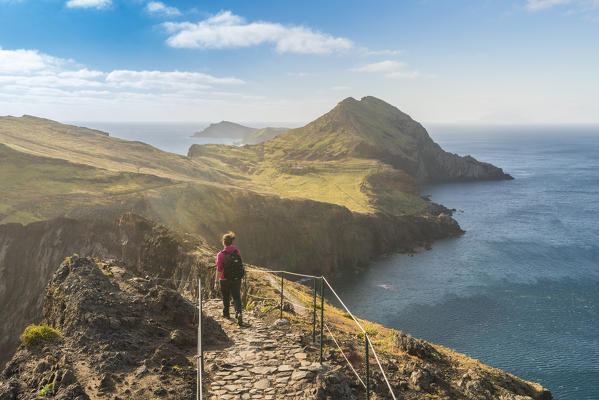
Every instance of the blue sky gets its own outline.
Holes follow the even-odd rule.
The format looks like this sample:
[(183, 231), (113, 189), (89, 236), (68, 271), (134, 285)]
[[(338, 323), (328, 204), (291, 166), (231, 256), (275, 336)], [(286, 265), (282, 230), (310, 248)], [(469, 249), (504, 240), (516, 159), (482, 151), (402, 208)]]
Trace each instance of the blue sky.
[(534, 0), (490, 1), (483, 0), (357, 1), (222, 1), (218, 2), (121, 0), (0, 0), (0, 115), (32, 114), (60, 120), (119, 121), (275, 121), (306, 122), (325, 112), (345, 97), (378, 96), (423, 122), (478, 123), (599, 123), (599, 0)]

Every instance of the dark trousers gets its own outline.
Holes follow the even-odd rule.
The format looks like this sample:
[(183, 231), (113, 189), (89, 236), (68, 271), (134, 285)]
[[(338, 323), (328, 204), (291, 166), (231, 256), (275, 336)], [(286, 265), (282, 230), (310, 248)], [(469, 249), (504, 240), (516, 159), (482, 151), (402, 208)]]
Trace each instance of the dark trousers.
[(222, 297), (223, 303), (223, 315), (227, 317), (229, 316), (230, 298), (232, 296), (235, 308), (235, 312), (240, 314), (242, 310), (241, 299), (241, 280), (221, 280), (220, 283)]

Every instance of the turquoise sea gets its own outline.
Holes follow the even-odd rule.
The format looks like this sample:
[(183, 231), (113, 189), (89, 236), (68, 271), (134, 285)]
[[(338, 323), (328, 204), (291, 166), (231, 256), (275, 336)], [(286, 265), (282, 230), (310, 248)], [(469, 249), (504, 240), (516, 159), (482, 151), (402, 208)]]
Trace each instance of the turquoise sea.
[(392, 255), (376, 263), (360, 276), (350, 276), (337, 284), (339, 293), (350, 308), (360, 316), (445, 346), (526, 379), (539, 382), (551, 390), (557, 400), (599, 400), (599, 127), (482, 127), (428, 126), (429, 133), (445, 150), (464, 155), (468, 154), (501, 167), (516, 178), (512, 181), (442, 184), (424, 188), (423, 193), (430, 195), (432, 200), (457, 210), (454, 216), (466, 233), (463, 237), (436, 242), (429, 251), (422, 250), (416, 255)]
[[(435, 242), (430, 250), (421, 250), (414, 256), (403, 254), (391, 255), (375, 263), (361, 275), (350, 275), (333, 284), (353, 312), (360, 316), (445, 346), (526, 379), (539, 382), (551, 390), (557, 400), (599, 400), (599, 127), (586, 126), (534, 127), (426, 126), (431, 136), (446, 150), (496, 164), (515, 177), (512, 181), (443, 184), (424, 188), (422, 194), (429, 194), (432, 200), (457, 210), (454, 215), (466, 233), (463, 237)], [(208, 124), (159, 124), (79, 123), (83, 125), (106, 130), (113, 136), (150, 143), (164, 150), (184, 154), (194, 141), (189, 135)]]

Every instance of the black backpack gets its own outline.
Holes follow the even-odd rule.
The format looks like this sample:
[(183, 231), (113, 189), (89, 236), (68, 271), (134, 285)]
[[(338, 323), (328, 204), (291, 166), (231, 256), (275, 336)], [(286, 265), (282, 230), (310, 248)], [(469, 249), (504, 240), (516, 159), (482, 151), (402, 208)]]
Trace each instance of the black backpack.
[(222, 252), (225, 256), (223, 266), (224, 270), (223, 275), (226, 280), (239, 280), (243, 277), (244, 273), (243, 263), (237, 249), (232, 252), (228, 252), (223, 250)]

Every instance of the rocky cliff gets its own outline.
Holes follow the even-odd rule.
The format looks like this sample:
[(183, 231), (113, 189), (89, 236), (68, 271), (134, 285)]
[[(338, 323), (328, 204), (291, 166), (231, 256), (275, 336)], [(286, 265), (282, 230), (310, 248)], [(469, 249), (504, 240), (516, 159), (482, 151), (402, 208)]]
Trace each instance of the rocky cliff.
[[(207, 190), (191, 188), (185, 189), (177, 188), (178, 209), (166, 207), (157, 199), (150, 199), (140, 211), (145, 215), (169, 225), (176, 231), (190, 232), (202, 237), (215, 248), (220, 247), (221, 234), (231, 229), (237, 233), (237, 241), (247, 261), (256, 265), (265, 265), (296, 271), (323, 273), (330, 275), (352, 272), (356, 269), (365, 267), (377, 256), (395, 251), (410, 251), (418, 247), (425, 246), (440, 238), (457, 236), (463, 233), (456, 221), (452, 219), (448, 209), (434, 209), (423, 215), (392, 215), (384, 213), (368, 214), (353, 212), (343, 206), (303, 199), (289, 199), (240, 190)], [(185, 218), (172, 216), (179, 211)]]
[[(60, 399), (94, 399), (99, 397), (148, 399), (152, 398), (193, 399), (195, 394), (195, 378), (194, 361), (198, 315), (195, 305), (176, 292), (155, 281), (139, 277), (130, 273), (127, 266), (117, 261), (97, 262), (92, 259), (73, 256), (61, 264), (47, 286), (43, 300), (43, 322), (59, 332), (55, 338), (40, 338), (38, 343), (21, 346), (0, 377), (0, 399), (37, 399), (41, 390), (44, 396)], [(211, 346), (226, 344), (227, 338), (220, 325), (210, 318), (203, 316), (202, 321), (204, 345)]]
[(84, 256), (122, 259), (128, 267), (138, 274), (183, 280), (193, 277), (191, 283), (167, 284), (184, 292), (196, 290), (198, 276), (206, 276), (208, 266), (212, 264), (212, 259), (206, 259), (197, 252), (204, 244), (190, 239), (186, 240), (163, 227), (133, 214), (126, 214), (114, 221), (92, 220), (78, 220), (62, 218), (26, 225), (16, 224), (0, 225), (0, 321), (0, 366), (10, 357), (16, 346), (18, 335), (26, 325), (40, 319), (43, 299), (43, 290), (56, 268), (68, 255), (77, 254)]

